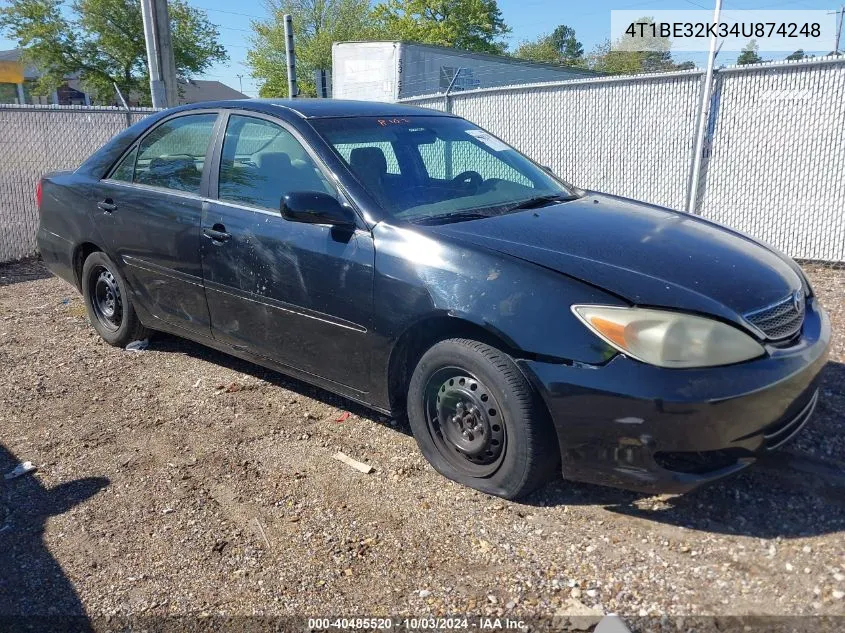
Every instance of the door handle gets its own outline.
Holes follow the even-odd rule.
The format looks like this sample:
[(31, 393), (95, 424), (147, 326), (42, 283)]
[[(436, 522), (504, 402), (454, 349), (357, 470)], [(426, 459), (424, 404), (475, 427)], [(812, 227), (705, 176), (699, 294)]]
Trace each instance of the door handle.
[(211, 228), (203, 228), (203, 234), (215, 243), (219, 244), (227, 241), (232, 236), (225, 231), (225, 227), (221, 224), (216, 224)]
[(111, 213), (116, 210), (117, 206), (111, 198), (106, 198), (106, 199), (97, 203), (98, 208), (106, 213)]

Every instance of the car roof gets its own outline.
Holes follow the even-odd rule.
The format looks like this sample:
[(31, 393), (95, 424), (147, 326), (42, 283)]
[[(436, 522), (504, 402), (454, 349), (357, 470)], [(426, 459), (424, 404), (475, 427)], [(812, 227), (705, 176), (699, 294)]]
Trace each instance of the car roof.
[(368, 101), (305, 98), (293, 99), (275, 99), (266, 99), (230, 100), (198, 103), (180, 107), (179, 110), (211, 108), (241, 108), (271, 113), (278, 113), (279, 109), (285, 109), (307, 119), (368, 116), (391, 117), (416, 116), (453, 116), (451, 114), (429, 109), (399, 104)]

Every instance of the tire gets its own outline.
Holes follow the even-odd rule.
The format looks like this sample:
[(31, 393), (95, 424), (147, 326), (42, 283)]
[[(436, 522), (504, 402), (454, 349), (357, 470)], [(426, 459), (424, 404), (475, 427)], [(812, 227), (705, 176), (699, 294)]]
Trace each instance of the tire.
[(407, 403), (409, 421), (415, 438), (424, 456), (439, 473), (454, 481), (486, 493), (510, 499), (523, 497), (560, 474), (560, 455), (554, 430), (533, 389), (510, 357), (494, 347), (468, 339), (448, 339), (435, 344), (422, 356), (410, 380)]
[(97, 251), (90, 254), (83, 263), (82, 278), (82, 292), (90, 322), (94, 328), (106, 342), (113, 346), (124, 347), (130, 342), (147, 338), (151, 332), (142, 325), (136, 313), (126, 284), (113, 261), (105, 253)]

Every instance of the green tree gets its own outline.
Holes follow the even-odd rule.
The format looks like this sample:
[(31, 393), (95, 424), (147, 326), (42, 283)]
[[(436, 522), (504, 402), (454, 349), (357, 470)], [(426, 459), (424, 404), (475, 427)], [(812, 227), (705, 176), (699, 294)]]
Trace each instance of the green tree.
[(370, 12), (368, 0), (268, 0), (267, 7), (272, 16), (269, 20), (253, 22), (252, 48), (247, 54), (247, 62), (251, 66), (253, 77), (263, 81), (260, 91), (262, 97), (287, 96), (287, 71), (285, 55), (284, 14), (292, 14), (296, 49), (297, 77), (300, 94), (304, 96), (316, 96), (316, 90), (313, 74), (315, 70), (332, 68), (331, 50), (333, 42), (348, 40), (367, 39), (374, 36), (375, 32), (369, 24)]
[(784, 59), (794, 61), (805, 59), (810, 57), (801, 49), (799, 49), (789, 55)]
[(576, 63), (584, 57), (583, 45), (577, 39), (574, 29), (566, 25), (559, 25), (552, 33), (550, 37), (551, 42), (555, 49), (559, 52), (563, 63)]
[(373, 9), (373, 18), (379, 37), (458, 48), (464, 50), (487, 53), (500, 54), (505, 52), (507, 45), (503, 38), (510, 30), (505, 23), (496, 0), (387, 0)]
[[(621, 38), (612, 46), (610, 41), (606, 40), (598, 45), (587, 58), (587, 66), (591, 69), (609, 74), (628, 74), (655, 73), (689, 69), (695, 67), (692, 62), (675, 63), (671, 54), (671, 42), (668, 38), (654, 37), (649, 34), (649, 29), (644, 29), (642, 37), (633, 38), (629, 37)], [(652, 23), (653, 19), (644, 17), (636, 21), (639, 23)]]
[(542, 35), (535, 40), (522, 42), (514, 53), (516, 57), (533, 61), (570, 65), (580, 65), (584, 63), (584, 54), (583, 45), (577, 40), (574, 29), (566, 25), (560, 25), (550, 34)]
[[(65, 76), (78, 74), (84, 87), (100, 101), (113, 102), (115, 82), (126, 96), (131, 93), (138, 95), (143, 103), (150, 103), (148, 72), (140, 0), (75, 0), (69, 3), (64, 0), (9, 0), (7, 6), (0, 8), (0, 32), (17, 41), (26, 62), (35, 65), (42, 74), (36, 89), (41, 94), (48, 93), (63, 83)], [(173, 47), (177, 74), (183, 78), (202, 73), (214, 63), (228, 59), (225, 49), (218, 43), (219, 31), (208, 20), (205, 12), (189, 6), (185, 0), (169, 0)]]
[(762, 57), (758, 53), (758, 46), (755, 40), (752, 39), (741, 51), (737, 59), (737, 65), (744, 65), (760, 63), (764, 61)]
[(549, 63), (560, 63), (560, 57), (558, 52), (548, 40), (546, 36), (541, 36), (534, 41), (522, 41), (512, 55), (518, 58), (536, 62)]

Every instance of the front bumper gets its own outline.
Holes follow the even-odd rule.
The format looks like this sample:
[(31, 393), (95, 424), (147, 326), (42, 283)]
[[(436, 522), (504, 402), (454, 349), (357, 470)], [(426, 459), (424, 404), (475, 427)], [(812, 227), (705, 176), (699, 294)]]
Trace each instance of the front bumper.
[(751, 464), (761, 452), (779, 447), (791, 439), (810, 418), (818, 398), (819, 374), (827, 359), (831, 333), (828, 316), (814, 298), (809, 301), (800, 339), (787, 349), (769, 348), (766, 357), (732, 366), (682, 370), (655, 367), (618, 355), (603, 366), (577, 364), (567, 365), (519, 359), (520, 368), (539, 391), (551, 415), (561, 447), (564, 477), (570, 479), (649, 492), (682, 492), (735, 473)]

